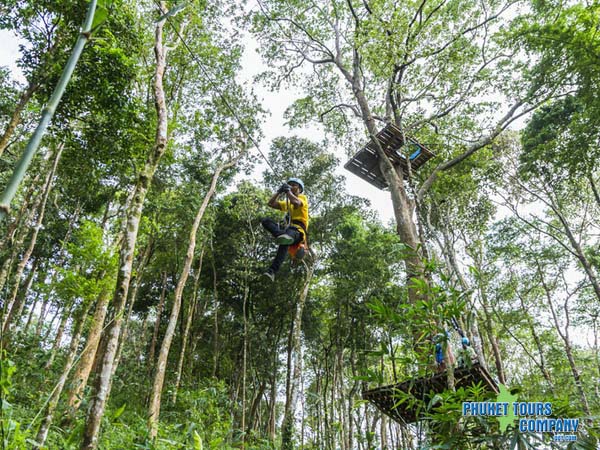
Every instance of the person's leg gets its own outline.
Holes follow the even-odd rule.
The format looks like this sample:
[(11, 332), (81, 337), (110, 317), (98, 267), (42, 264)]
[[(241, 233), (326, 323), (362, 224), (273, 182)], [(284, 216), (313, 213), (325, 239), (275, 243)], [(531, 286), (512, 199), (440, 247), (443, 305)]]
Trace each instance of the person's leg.
[(278, 272), (287, 255), (287, 250), (288, 246), (282, 245), (278, 246), (278, 247), (276, 255), (269, 269), (270, 272), (274, 274)]
[[(279, 245), (276, 255), (269, 269), (270, 273), (274, 274), (279, 271), (280, 268), (287, 255), (288, 245)], [(302, 236), (295, 228), (289, 227), (284, 231), (293, 239), (293, 243), (297, 243), (301, 241)]]
[(278, 223), (273, 220), (274, 219), (268, 218), (263, 218), (261, 221), (262, 226), (274, 236), (272, 237), (276, 237), (284, 233), (284, 230), (282, 230)]
[(298, 229), (294, 227), (288, 227), (284, 232), (293, 238), (293, 243), (292, 245), (296, 244), (302, 241), (302, 235)]
[(276, 242), (281, 245), (285, 245), (287, 246), (295, 244), (301, 241), (302, 237), (301, 233), (294, 227), (287, 227), (283, 233), (276, 237)]

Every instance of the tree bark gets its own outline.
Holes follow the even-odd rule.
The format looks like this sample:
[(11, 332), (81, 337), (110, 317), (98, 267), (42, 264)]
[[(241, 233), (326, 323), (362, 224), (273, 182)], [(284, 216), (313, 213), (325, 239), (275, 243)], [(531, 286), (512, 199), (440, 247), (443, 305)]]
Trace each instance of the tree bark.
[[(219, 357), (218, 353), (219, 349), (219, 323), (218, 319), (219, 305), (218, 293), (217, 284), (217, 274), (215, 265), (214, 260), (214, 251), (212, 251), (212, 260), (211, 260), (213, 275), (214, 306), (213, 323), (213, 343), (212, 341), (213, 349), (213, 362), (212, 373), (211, 375), (213, 378), (217, 376)], [(213, 250), (212, 245), (212, 240), (211, 243), (211, 250)]]
[[(138, 290), (140, 285), (144, 270), (152, 252), (152, 248), (153, 244), (151, 240), (147, 245), (142, 256), (137, 268), (133, 291), (129, 299), (121, 336), (119, 342), (112, 373), (111, 379), (114, 379), (115, 374), (120, 362), (123, 350), (128, 338), (130, 318), (137, 298)], [(145, 346), (145, 334), (139, 337)], [(161, 297), (164, 301), (164, 288)], [(147, 319), (148, 315), (147, 313), (144, 318)]]
[(99, 344), (108, 308), (110, 297), (110, 292), (106, 290), (100, 293), (97, 299), (93, 318), (85, 347), (75, 369), (70, 387), (67, 394), (67, 415), (72, 419), (80, 407), (83, 397), (83, 393), (90, 375)]
[(83, 306), (80, 316), (75, 327), (64, 368), (58, 381), (52, 392), (45, 409), (45, 416), (36, 436), (36, 441), (39, 445), (34, 446), (35, 450), (43, 448), (50, 427), (53, 421), (55, 411), (69, 374), (74, 363), (82, 333), (88, 312), (91, 306), (90, 301), (88, 304)]
[(29, 311), (28, 317), (22, 333), (25, 337), (27, 335), (32, 322), (33, 317), (33, 313), (35, 312), (41, 293), (39, 290), (36, 294), (35, 298), (32, 303), (31, 307)]
[(43, 326), (45, 316), (47, 312), (48, 302), (49, 304), (49, 298), (45, 296), (40, 309), (40, 312), (37, 323), (36, 322), (35, 335), (38, 339), (41, 339), (42, 328)]
[(194, 275), (194, 286), (191, 300), (182, 337), (181, 351), (178, 362), (175, 385), (174, 384), (172, 402), (175, 406), (176, 403), (178, 391), (181, 381), (184, 360), (187, 347), (187, 343), (194, 313), (197, 304), (200, 275), (202, 268), (204, 250), (203, 246), (199, 258), (198, 267)]
[(64, 306), (63, 313), (61, 316), (61, 320), (54, 341), (50, 356), (47, 361), (44, 367), (45, 371), (50, 369), (57, 354), (68, 320), (70, 317), (72, 305), (70, 304)]
[(13, 319), (17, 324), (21, 317), (28, 293), (31, 288), (39, 263), (39, 259), (35, 259), (33, 263), (29, 274), (21, 293), (16, 299), (8, 313), (8, 314), (5, 320), (5, 325), (3, 334), (7, 334), (11, 326)]
[(9, 122), (0, 140), (0, 158), (10, 143), (9, 142), (16, 128), (21, 123), (21, 114), (28, 102), (39, 87), (38, 83), (32, 81), (22, 93)]
[[(157, 114), (157, 124), (155, 144), (146, 161), (142, 172), (139, 174), (131, 204), (126, 213), (127, 232), (123, 241), (119, 258), (119, 268), (113, 302), (115, 314), (114, 320), (110, 323), (106, 333), (107, 337), (107, 344), (99, 366), (99, 373), (94, 386), (94, 393), (87, 416), (84, 434), (81, 446), (81, 450), (95, 450), (98, 445), (98, 437), (101, 421), (110, 391), (110, 379), (112, 372), (121, 330), (122, 318), (129, 288), (133, 259), (144, 201), (154, 174), (165, 151), (168, 139), (167, 134), (167, 127), (168, 121), (163, 84), (163, 78), (166, 67), (166, 51), (163, 41), (163, 28), (166, 18), (155, 23), (155, 47), (156, 67), (154, 81), (154, 95)], [(159, 14), (164, 15), (167, 11), (165, 2), (161, 1)]]
[(160, 330), (161, 317), (163, 312), (165, 299), (166, 295), (167, 281), (167, 273), (165, 270), (162, 274), (162, 280), (161, 284), (162, 286), (158, 304), (157, 307), (156, 318), (148, 357), (147, 362), (148, 373), (151, 374), (154, 368), (155, 358), (155, 352), (158, 339), (158, 335)]

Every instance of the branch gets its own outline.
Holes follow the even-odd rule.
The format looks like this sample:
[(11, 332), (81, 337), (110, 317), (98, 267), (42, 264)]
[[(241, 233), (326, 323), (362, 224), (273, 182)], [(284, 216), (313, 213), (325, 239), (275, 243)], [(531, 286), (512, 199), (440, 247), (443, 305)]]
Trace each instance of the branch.
[(324, 117), (331, 112), (336, 109), (348, 108), (349, 109), (353, 112), (356, 117), (361, 118), (363, 118), (362, 117), (359, 111), (356, 106), (349, 104), (341, 103), (343, 104), (338, 104), (331, 107), (326, 111), (322, 113), (319, 115), (321, 123), (322, 122), (323, 122)]
[(525, 103), (525, 99), (519, 99), (498, 122), (495, 128), (486, 136), (480, 139), (473, 144), (463, 153), (451, 160), (441, 164), (436, 167), (418, 191), (418, 196), (421, 200), (437, 178), (437, 174), (442, 171), (448, 170), (466, 159), (477, 151), (483, 148), (489, 144), (513, 121), (524, 114), (537, 107), (537, 104), (515, 116), (515, 112)]

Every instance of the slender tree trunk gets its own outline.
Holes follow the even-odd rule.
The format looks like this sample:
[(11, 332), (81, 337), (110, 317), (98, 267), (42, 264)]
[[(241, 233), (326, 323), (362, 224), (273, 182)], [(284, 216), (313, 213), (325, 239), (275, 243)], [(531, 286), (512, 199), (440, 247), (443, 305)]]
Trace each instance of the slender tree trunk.
[(46, 406), (44, 419), (39, 429), (36, 437), (36, 441), (39, 445), (34, 446), (35, 450), (42, 448), (46, 440), (49, 429), (53, 421), (56, 408), (69, 374), (74, 363), (82, 333), (88, 312), (92, 304), (88, 302), (83, 308), (75, 326), (64, 368), (57, 384), (54, 388)]
[(565, 301), (564, 307), (566, 322), (564, 332), (561, 328), (560, 322), (553, 303), (550, 286), (546, 282), (542, 268), (537, 260), (536, 262), (538, 274), (546, 295), (547, 302), (551, 312), (557, 333), (563, 341), (566, 355), (570, 366), (574, 382), (581, 400), (584, 411), (589, 418), (591, 415), (590, 407), (582, 384), (580, 372), (576, 364), (573, 354), (568, 330), (569, 326), (569, 312), (567, 303), (569, 298)]
[(294, 421), (297, 398), (298, 388), (302, 372), (302, 354), (301, 341), (302, 315), (314, 271), (314, 265), (306, 266), (307, 271), (303, 288), (299, 295), (292, 327), (292, 332), (290, 346), (291, 353), (293, 354), (293, 363), (292, 365), (290, 356), (288, 362), (288, 379), (286, 391), (286, 402), (284, 410), (282, 444), (282, 449), (292, 448), (294, 429)]
[[(134, 354), (138, 356), (138, 366), (141, 367), (143, 358), (142, 352), (146, 344), (146, 335), (148, 327), (148, 313), (144, 314), (141, 326), (140, 335), (138, 339), (134, 342)], [(135, 342), (138, 342), (137, 346)]]
[(383, 450), (387, 450), (388, 448), (387, 426), (387, 415), (386, 417), (383, 413), (381, 416), (380, 426), (381, 444), (381, 449)]
[(283, 323), (280, 323), (277, 329), (277, 332), (272, 347), (274, 350), (272, 353), (270, 386), (270, 390), (268, 410), (269, 415), (267, 422), (267, 434), (271, 443), (274, 444), (276, 436), (276, 413), (277, 391), (277, 385), (279, 361), (279, 345), (281, 337), (281, 333), (283, 332)]
[[(597, 315), (593, 317), (593, 329), (594, 343), (593, 347), (597, 373), (598, 379), (600, 379), (600, 350), (598, 332), (598, 317)], [(595, 383), (594, 387), (596, 398), (600, 398), (600, 383)]]
[(10, 312), (16, 298), (21, 281), (21, 277), (35, 247), (37, 241), (37, 237), (42, 225), (45, 213), (45, 210), (49, 194), (52, 188), (54, 176), (65, 144), (60, 144), (57, 149), (54, 155), (54, 160), (51, 168), (47, 175), (44, 185), (42, 197), (36, 221), (33, 227), (33, 230), (29, 245), (22, 256), (20, 262), (18, 263), (13, 286), (5, 311), (7, 311), (3, 325), (3, 331), (6, 332), (10, 323), (11, 316)]
[[(126, 345), (128, 337), (130, 321), (134, 306), (137, 300), (138, 292), (142, 276), (150, 254), (152, 245), (150, 242), (146, 247), (146, 248), (136, 271), (136, 276), (133, 289), (130, 297), (128, 301), (127, 310), (122, 330), (122, 335), (119, 341), (118, 347), (113, 366), (111, 380), (114, 379), (116, 371), (119, 366), (124, 346)], [(139, 337), (144, 342), (145, 335)], [(164, 290), (161, 296), (164, 300)], [(145, 319), (149, 316), (146, 314)], [(135, 351), (136, 355), (139, 352)]]
[[(10, 246), (14, 251), (22, 245), (22, 241), (25, 239), (25, 235), (29, 232), (29, 228), (26, 224), (32, 217), (36, 207), (30, 207), (32, 199), (37, 188), (41, 173), (37, 173), (30, 182), (19, 210), (12, 221), (8, 225), (6, 235), (0, 242), (0, 251), (1, 251)], [(22, 237), (20, 242), (14, 242), (19, 229), (26, 231)], [(3, 277), (5, 263), (3, 265), (0, 274), (0, 286), (3, 286), (4, 275)], [(39, 194), (36, 199), (39, 205)]]
[(180, 386), (188, 338), (191, 327), (195, 309), (197, 304), (200, 275), (202, 268), (204, 249), (203, 247), (200, 254), (198, 265), (198, 267), (194, 275), (194, 286), (191, 300), (182, 337), (182, 341), (181, 350), (178, 362), (175, 385), (174, 384), (172, 402), (174, 406), (176, 403), (178, 390)]
[(158, 339), (158, 335), (160, 330), (161, 317), (163, 312), (165, 299), (166, 295), (167, 281), (167, 273), (165, 270), (162, 274), (162, 279), (161, 286), (162, 284), (161, 292), (158, 305), (157, 304), (156, 320), (154, 325), (154, 329), (147, 362), (148, 372), (151, 373), (154, 367), (155, 361), (155, 351)]
[(487, 297), (484, 293), (482, 296), (482, 302), (484, 317), (485, 328), (484, 329), (486, 333), (492, 349), (492, 354), (493, 354), (499, 382), (505, 385), (506, 380), (503, 367), (503, 363), (497, 339), (493, 331), (493, 326), (490, 312), (489, 311), (489, 305), (487, 301)]
[[(54, 310), (54, 314), (50, 320), (45, 334), (44, 335), (41, 339), (41, 340), (47, 344), (51, 334), (54, 328), (54, 323), (60, 315), (62, 317), (61, 313), (62, 309), (58, 307)], [(45, 323), (46, 321), (46, 317), (50, 313), (50, 309), (48, 309), (46, 313), (46, 315), (43, 319)]]
[(32, 323), (33, 315), (37, 307), (37, 306), (41, 293), (39, 290), (36, 294), (35, 298), (32, 303), (25, 326), (23, 330), (23, 334), (25, 337), (28, 333), (31, 323)]
[(218, 180), (222, 171), (226, 168), (231, 167), (235, 162), (230, 162), (218, 166), (213, 175), (210, 186), (196, 215), (190, 231), (187, 252), (182, 271), (176, 287), (171, 313), (160, 351), (157, 364), (151, 396), (148, 414), (148, 419), (149, 437), (153, 440), (156, 438), (158, 430), (158, 422), (160, 411), (162, 391), (164, 380), (168, 355), (177, 324), (182, 301), (183, 291), (189, 275), (194, 256), (198, 229), (209, 203), (216, 190)]
[(339, 374), (338, 379), (338, 390), (337, 388), (339, 399), (338, 404), (339, 414), (341, 425), (340, 436), (341, 450), (350, 450), (349, 441), (349, 424), (350, 416), (347, 415), (346, 404), (346, 392), (343, 368), (344, 368), (343, 355), (344, 348), (339, 341), (336, 359), (337, 370)]
[(598, 206), (600, 207), (600, 193), (596, 184), (594, 180), (593, 175), (592, 173), (587, 173), (587, 178), (590, 184), (591, 190), (592, 188), (593, 195), (597, 205)]
[(248, 426), (246, 430), (248, 434), (253, 430), (259, 429), (257, 422), (259, 419), (259, 414), (257, 414), (262, 400), (267, 386), (267, 382), (265, 380), (261, 380), (253, 399), (248, 416)]
[(39, 339), (41, 339), (42, 328), (43, 326), (45, 315), (46, 315), (49, 301), (49, 297), (44, 297), (40, 311), (40, 312), (36, 326), (35, 332), (35, 336)]
[[(158, 117), (155, 144), (147, 159), (143, 169), (138, 178), (131, 205), (128, 210), (126, 219), (127, 231), (121, 249), (119, 261), (119, 269), (113, 303), (115, 314), (114, 320), (110, 323), (106, 333), (107, 337), (107, 344), (100, 365), (88, 414), (82, 443), (80, 449), (85, 450), (95, 450), (98, 445), (98, 437), (101, 421), (109, 394), (110, 378), (113, 372), (113, 365), (121, 332), (122, 318), (129, 288), (134, 253), (144, 200), (157, 167), (165, 151), (167, 142), (167, 113), (163, 85), (163, 78), (166, 66), (166, 51), (162, 41), (164, 18), (155, 23), (155, 44), (156, 68), (154, 80), (154, 97)], [(167, 9), (165, 2), (161, 0), (160, 13), (165, 14)]]
[(293, 418), (290, 410), (292, 401), (292, 383), (293, 361), (293, 345), (294, 323), (293, 319), (290, 324), (290, 329), (288, 335), (287, 355), (286, 362), (286, 398), (284, 410), (284, 415), (281, 428), (282, 442), (282, 450), (291, 450), (293, 447), (293, 432), (291, 420), (293, 420)]
[(21, 114), (28, 102), (39, 87), (38, 83), (32, 81), (22, 93), (9, 122), (3, 134), (0, 138), (0, 158), (8, 146), (11, 138), (21, 121)]
[(55, 337), (50, 356), (47, 361), (44, 367), (45, 370), (49, 370), (52, 366), (54, 360), (58, 352), (67, 323), (69, 318), (70, 318), (72, 305), (65, 305), (59, 326)]
[[(46, 163), (48, 166), (46, 176), (40, 188), (41, 192), (34, 197), (35, 192), (38, 188), (40, 174), (37, 174), (32, 181), (26, 195), (25, 200), (15, 220), (9, 225), (6, 237), (2, 242), (2, 248), (7, 246), (11, 255), (5, 258), (0, 269), (0, 290), (4, 289), (5, 284), (9, 282), (9, 275), (23, 245), (31, 229), (31, 222), (39, 209), (43, 197), (44, 187), (48, 181), (48, 177), (51, 171), (50, 160), (51, 155), (49, 153), (48, 160), (43, 165), (45, 170)], [(4, 303), (3, 307), (7, 307)]]
[(9, 333), (8, 332), (13, 320), (18, 324), (21, 317), (28, 293), (31, 288), (39, 263), (39, 259), (35, 259), (23, 289), (22, 290), (21, 295), (17, 296), (17, 297), (5, 320), (5, 329), (3, 332), (4, 334)]
[(219, 320), (218, 322), (219, 303), (217, 285), (217, 276), (216, 269), (214, 261), (214, 251), (212, 247), (212, 240), (211, 243), (212, 258), (211, 262), (212, 264), (213, 278), (214, 304), (213, 325), (213, 359), (212, 376), (213, 378), (217, 376), (218, 365), (219, 357), (218, 353), (219, 349)]
[(554, 384), (548, 371), (546, 363), (542, 344), (539, 336), (536, 330), (532, 319), (529, 313), (526, 308), (523, 297), (517, 291), (517, 295), (520, 301), (522, 313), (526, 319), (528, 326), (530, 330), (536, 346), (539, 356), (540, 361), (539, 364), (540, 369), (544, 378), (548, 383), (548, 385), (554, 394)]
[[(490, 306), (487, 295), (487, 284), (479, 277), (478, 282), (479, 297), (481, 301), (483, 315), (484, 329), (491, 346), (497, 372), (499, 382), (506, 385), (506, 380), (498, 341), (493, 331), (493, 325), (490, 310)], [(473, 257), (479, 270), (482, 268), (483, 264), (481, 260), (481, 251)]]
[(67, 395), (68, 416), (72, 419), (80, 407), (83, 397), (83, 392), (86, 386), (95, 359), (107, 312), (110, 298), (110, 291), (104, 290), (98, 295), (89, 333), (87, 337), (86, 345), (79, 360), (76, 365), (70, 386)]

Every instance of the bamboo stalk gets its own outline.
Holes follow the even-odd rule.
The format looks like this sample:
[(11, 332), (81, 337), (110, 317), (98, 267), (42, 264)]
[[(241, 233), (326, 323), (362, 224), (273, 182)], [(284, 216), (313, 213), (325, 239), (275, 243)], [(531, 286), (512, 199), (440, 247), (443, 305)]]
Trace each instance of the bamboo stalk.
[(51, 97), (43, 111), (41, 119), (29, 141), (23, 155), (15, 167), (13, 174), (0, 198), (0, 220), (4, 219), (8, 214), (10, 209), (10, 204), (32, 160), (36, 153), (42, 138), (64, 93), (85, 45), (91, 36), (91, 29), (96, 8), (97, 0), (91, 0), (81, 32), (58, 82)]

